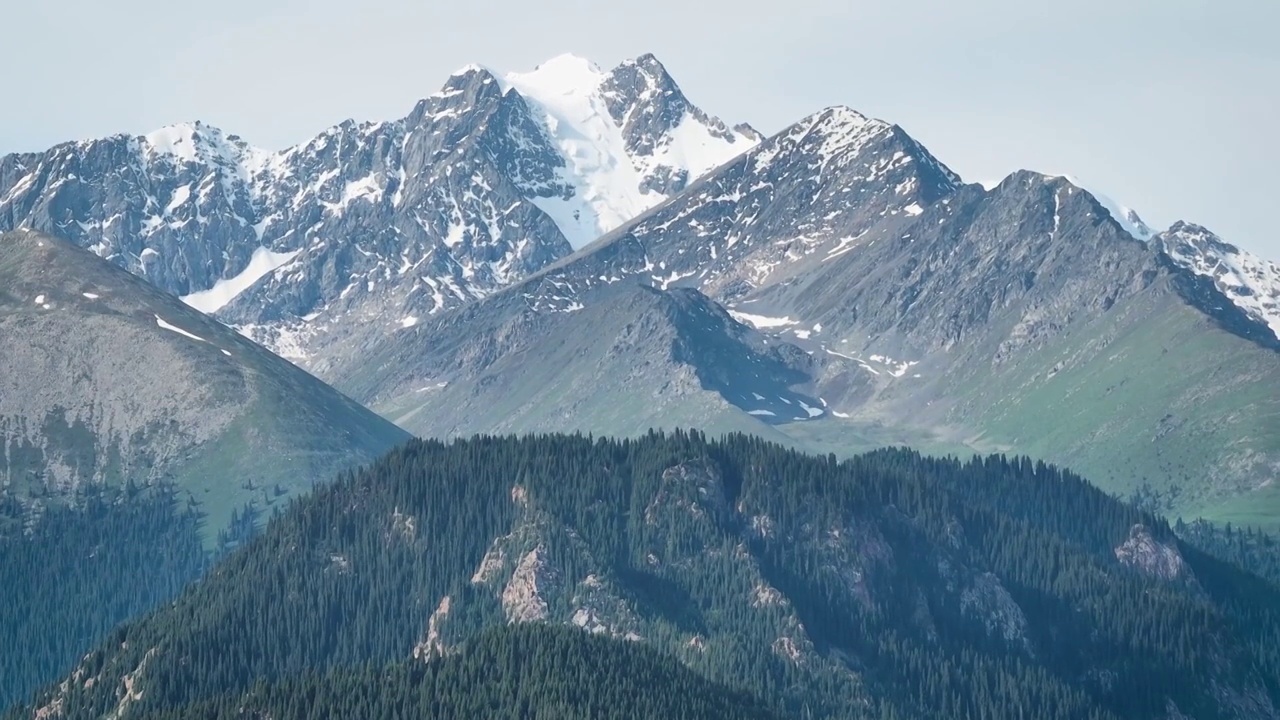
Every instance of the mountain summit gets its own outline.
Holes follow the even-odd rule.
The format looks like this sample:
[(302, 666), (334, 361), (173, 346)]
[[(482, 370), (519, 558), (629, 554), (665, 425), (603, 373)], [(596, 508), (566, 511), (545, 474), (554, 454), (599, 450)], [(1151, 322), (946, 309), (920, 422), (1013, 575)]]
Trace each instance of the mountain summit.
[(251, 337), (310, 369), (324, 368), (329, 347), (370, 324), (387, 333), (489, 294), (533, 273), (682, 190), (695, 178), (755, 145), (760, 136), (745, 126), (733, 128), (695, 107), (651, 54), (606, 71), (579, 57), (559, 56), (526, 73), (498, 76), (479, 66), (464, 67), (402, 119), (388, 122), (344, 122), (295, 147), (270, 153), (202, 122), (174, 125), (140, 137), (118, 136), (0, 158), (0, 229), (30, 228), (56, 234), (130, 270), (206, 312), (217, 312)]
[(575, 248), (582, 246), (685, 188), (692, 180), (753, 146), (760, 137), (749, 129), (732, 129), (692, 105), (653, 54), (625, 62), (608, 72), (586, 59), (563, 54), (544, 63), (531, 72), (506, 74), (504, 84), (524, 98), (566, 163), (556, 172), (561, 194), (539, 198), (534, 202), (553, 219)]

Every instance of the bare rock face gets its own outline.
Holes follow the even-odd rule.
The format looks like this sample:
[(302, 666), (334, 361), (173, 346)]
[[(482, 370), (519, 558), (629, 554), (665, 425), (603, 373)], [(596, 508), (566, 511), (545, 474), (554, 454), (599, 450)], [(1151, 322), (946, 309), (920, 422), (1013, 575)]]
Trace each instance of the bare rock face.
[(695, 463), (686, 463), (666, 469), (663, 474), (661, 489), (645, 511), (645, 522), (650, 525), (657, 523), (662, 513), (673, 510), (685, 512), (696, 518), (706, 518), (714, 522), (722, 522), (729, 512), (724, 493), (723, 483), (718, 471), (707, 465)]
[(427, 632), (424, 638), (413, 648), (413, 658), (420, 660), (429, 660), (435, 657), (441, 657), (449, 652), (449, 648), (442, 640), (441, 624), (449, 617), (452, 607), (452, 596), (445, 595), (429, 619)]
[(613, 583), (592, 573), (576, 584), (569, 604), (574, 608), (570, 623), (592, 634), (606, 634), (611, 637), (637, 641), (642, 640), (644, 636), (639, 632), (642, 621), (618, 592)]
[(1027, 649), (1031, 648), (1026, 638), (1028, 622), (1022, 609), (994, 574), (987, 572), (976, 576), (969, 587), (961, 592), (961, 608), (964, 613), (977, 616), (985, 626), (989, 635), (998, 636), (1012, 645), (1020, 645)]
[(550, 519), (538, 513), (531, 513), (518, 523), (511, 533), (495, 539), (471, 578), (471, 584), (489, 588), (498, 599), (507, 622), (512, 623), (542, 621), (550, 620), (551, 606), (562, 589), (564, 572), (551, 561), (549, 543), (563, 541)]
[(1184, 560), (1176, 547), (1169, 544), (1156, 541), (1147, 527), (1138, 523), (1131, 528), (1129, 538), (1114, 549), (1117, 560), (1122, 564), (1149, 576), (1171, 581), (1184, 577), (1189, 571)]
[(545, 546), (539, 545), (521, 558), (501, 594), (502, 605), (510, 623), (542, 621), (548, 619), (549, 611), (547, 596), (558, 586), (562, 574), (549, 562)]

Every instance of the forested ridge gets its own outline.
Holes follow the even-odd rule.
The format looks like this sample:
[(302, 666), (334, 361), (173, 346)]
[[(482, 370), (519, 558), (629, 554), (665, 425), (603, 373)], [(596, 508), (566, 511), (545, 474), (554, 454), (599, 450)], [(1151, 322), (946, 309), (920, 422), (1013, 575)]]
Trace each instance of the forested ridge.
[[(619, 642), (640, 643), (716, 684), (751, 694), (793, 716), (844, 718), (1164, 718), (1173, 710), (1195, 718), (1273, 717), (1280, 698), (1280, 594), (1273, 585), (1181, 543), (1166, 523), (1107, 496), (1076, 476), (1041, 463), (996, 456), (965, 462), (888, 449), (845, 460), (808, 456), (741, 435), (713, 441), (693, 431), (622, 440), (559, 436), (413, 442), (297, 502), (170, 605), (113, 632), (67, 679), (12, 715), (175, 717), (190, 709), (218, 718), (247, 696), (274, 718), (297, 688), (320, 688), (322, 676), (366, 688), (372, 673), (390, 672), (404, 688), (370, 717), (432, 711), (416, 705), (422, 683), (449, 673), (499, 696), (502, 681), (469, 676), (460, 670), (493, 647), (516, 647), (535, 635), (492, 636), (489, 629), (524, 620), (578, 626)], [(311, 713), (353, 712), (353, 692), (307, 694)], [(547, 688), (572, 684), (549, 670)]]

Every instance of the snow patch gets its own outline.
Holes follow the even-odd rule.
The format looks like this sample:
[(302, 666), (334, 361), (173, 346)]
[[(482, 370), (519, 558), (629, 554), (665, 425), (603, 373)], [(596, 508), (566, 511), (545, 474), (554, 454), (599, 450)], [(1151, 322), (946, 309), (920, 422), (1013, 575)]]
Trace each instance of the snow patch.
[(822, 416), (824, 414), (824, 410), (820, 408), (810, 406), (802, 401), (798, 401), (801, 408), (807, 413), (809, 418), (814, 418)]
[(200, 337), (167, 322), (158, 315), (154, 315), (157, 324), (160, 328), (171, 331), (200, 342), (207, 342), (204, 338)]
[(212, 288), (180, 297), (182, 301), (188, 305), (207, 314), (212, 314), (228, 304), (238, 295), (268, 274), (285, 265), (298, 255), (300, 251), (275, 252), (261, 246), (254, 253), (245, 269), (234, 277), (219, 279)]
[(780, 328), (799, 324), (799, 320), (794, 320), (789, 317), (783, 317), (779, 318), (745, 313), (735, 310), (729, 310), (730, 315), (736, 320), (742, 323), (747, 324), (757, 329)]
[(347, 207), (357, 200), (364, 199), (372, 203), (377, 201), (383, 193), (383, 189), (379, 184), (375, 175), (371, 173), (363, 178), (347, 183), (344, 188), (341, 198), (335, 203), (323, 203), (332, 214), (341, 215)]
[(600, 87), (610, 76), (593, 62), (571, 55), (560, 55), (540, 65), (531, 72), (506, 74), (504, 84), (519, 93), (541, 121), (549, 139), (565, 160), (566, 167), (557, 170), (559, 182), (571, 190), (570, 197), (535, 197), (532, 202), (551, 218), (576, 250), (667, 199), (659, 192), (640, 190), (647, 173), (660, 166), (686, 171), (693, 179), (720, 165), (756, 144), (754, 140), (736, 133), (732, 140), (713, 136), (707, 126), (688, 114), (660, 140), (654, 155), (642, 158), (629, 154), (622, 129), (611, 115)]
[(144, 136), (144, 142), (153, 153), (171, 156), (182, 162), (195, 162), (198, 157), (195, 138), (196, 125), (191, 123), (181, 123), (156, 130)]
[(190, 196), (190, 186), (179, 186), (175, 191), (165, 210), (165, 214), (170, 214), (176, 209), (187, 202)]

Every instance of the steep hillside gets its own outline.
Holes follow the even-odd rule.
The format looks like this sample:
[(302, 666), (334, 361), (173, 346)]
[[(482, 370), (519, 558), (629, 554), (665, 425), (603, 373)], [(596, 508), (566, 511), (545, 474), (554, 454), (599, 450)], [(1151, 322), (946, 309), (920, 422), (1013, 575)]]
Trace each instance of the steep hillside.
[[(190, 707), (231, 708), (240, 696), (256, 708), (305, 701), (282, 687), (311, 687), (324, 699), (335, 695), (308, 678), (376, 663), (417, 661), (427, 669), (392, 670), (428, 679), (487, 651), (486, 629), (524, 623), (567, 625), (620, 642), (641, 643), (728, 687), (749, 689), (770, 704), (804, 717), (1280, 718), (1280, 590), (1180, 543), (1163, 522), (1109, 498), (1074, 475), (1022, 459), (933, 460), (905, 451), (883, 451), (847, 460), (805, 456), (742, 435), (712, 443), (696, 432), (619, 441), (558, 436), (413, 443), (298, 502), (171, 606), (120, 630), (15, 718), (172, 716)], [(362, 708), (357, 694), (338, 707)]]
[[(820, 403), (804, 390), (809, 378), (789, 364), (808, 359), (797, 349), (768, 344), (757, 332), (739, 325), (718, 305), (693, 290), (666, 291), (625, 282), (608, 287), (589, 308), (564, 305), (558, 309), (532, 307), (521, 294), (505, 293), (494, 302), (473, 305), (441, 325), (425, 325), (412, 331), (420, 343), (385, 346), (351, 367), (351, 391), (365, 393), (374, 408), (417, 435), (460, 436), (493, 430), (515, 432), (540, 430), (552, 417), (565, 429), (596, 432), (604, 428), (630, 436), (695, 417), (706, 431), (748, 431), (782, 440), (784, 436), (769, 429), (769, 422), (809, 416)], [(405, 354), (382, 355), (381, 350)]]
[(304, 372), (142, 280), (81, 249), (37, 232), (19, 232), (0, 235), (0, 352), (6, 371), (0, 381), (0, 436), (4, 440), (3, 494), (34, 511), (65, 500), (87, 485), (173, 484), (203, 512), (209, 539), (228, 524), (233, 512), (253, 503), (262, 512), (341, 470), (370, 460), (408, 437), (404, 432)]

